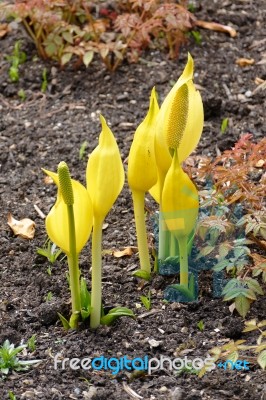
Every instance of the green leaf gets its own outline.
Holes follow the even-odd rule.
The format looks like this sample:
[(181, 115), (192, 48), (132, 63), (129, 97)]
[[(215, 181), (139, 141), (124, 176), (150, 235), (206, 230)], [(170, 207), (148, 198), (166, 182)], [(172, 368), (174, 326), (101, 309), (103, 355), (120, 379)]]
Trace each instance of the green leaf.
[(151, 303), (150, 292), (149, 290), (148, 296), (140, 296), (140, 299), (144, 306), (147, 310), (150, 310), (151, 306)]
[(90, 316), (91, 312), (91, 307), (90, 307), (86, 310), (82, 309), (81, 311), (81, 315), (82, 321), (84, 321)]
[(164, 259), (163, 263), (166, 264), (179, 264), (179, 255), (177, 256), (170, 256)]
[(245, 294), (244, 293), (245, 297), (246, 297), (252, 300), (256, 300), (257, 298), (254, 292), (252, 291), (254, 290), (248, 289), (247, 290)]
[(61, 58), (61, 65), (65, 65), (66, 64), (71, 60), (73, 53), (64, 53), (62, 57)]
[(53, 39), (56, 45), (59, 47), (63, 45), (63, 41), (62, 37), (58, 35), (54, 35)]
[(255, 351), (258, 353), (259, 353), (264, 350), (266, 350), (266, 342), (264, 342), (260, 344), (258, 342), (258, 346), (257, 344), (256, 349)]
[(110, 310), (107, 315), (103, 316), (101, 319), (101, 324), (109, 326), (113, 324), (114, 321), (120, 317), (125, 316), (136, 319), (134, 314), (133, 311), (125, 307), (118, 307)]
[(94, 56), (94, 52), (91, 50), (89, 51), (87, 51), (83, 56), (83, 63), (84, 63), (87, 68), (88, 66), (92, 61)]
[(239, 355), (238, 351), (234, 351), (232, 352), (227, 355), (227, 359), (232, 361), (235, 362), (238, 360), (239, 356)]
[(250, 308), (250, 300), (245, 297), (246, 296), (240, 295), (242, 296), (238, 296), (235, 300), (235, 303), (236, 309), (240, 315), (241, 315), (244, 319)]
[(192, 290), (191, 290), (187, 288), (183, 285), (179, 284), (174, 284), (176, 285), (169, 285), (169, 287), (177, 290), (181, 292), (188, 300), (188, 301), (192, 301), (195, 300), (195, 296), (193, 288)]
[(219, 245), (219, 257), (220, 259), (224, 259), (228, 254), (231, 249), (231, 247), (229, 243), (225, 242), (224, 242)]
[(250, 251), (248, 247), (244, 246), (237, 246), (236, 248), (235, 246), (234, 253), (235, 257), (238, 258), (245, 256), (251, 253), (250, 252)]
[(233, 288), (238, 287), (239, 287), (239, 280), (235, 278), (234, 278), (230, 280), (229, 281), (226, 285), (223, 290), (223, 294), (227, 293), (227, 292)]
[(87, 288), (86, 280), (82, 277), (81, 276), (80, 283), (80, 292), (81, 306), (84, 310), (88, 310), (90, 308), (91, 304), (91, 295)]
[(258, 328), (257, 324), (256, 319), (251, 319), (253, 320), (245, 321), (245, 329), (244, 327), (243, 332), (247, 332), (252, 331), (258, 329)]
[(258, 355), (257, 360), (258, 364), (260, 365), (263, 370), (265, 370), (266, 366), (266, 350), (263, 351)]
[[(228, 127), (229, 118), (224, 118), (222, 121), (220, 129), (221, 133), (224, 134)], [(193, 34), (193, 31), (192, 32)]]
[(230, 260), (223, 260), (219, 262), (213, 267), (214, 272), (215, 271), (221, 271), (225, 268), (229, 266), (230, 266), (234, 265), (228, 261)]
[(257, 280), (250, 278), (247, 280), (246, 280), (248, 287), (254, 291), (254, 292), (259, 294), (261, 295), (265, 294), (264, 293), (260, 285)]
[(37, 363), (39, 363), (43, 361), (44, 360), (39, 359), (41, 360), (34, 359), (36, 360), (19, 360), (19, 364), (24, 367), (24, 366), (33, 365)]
[(233, 299), (241, 295), (242, 295), (246, 297), (247, 288), (236, 287), (238, 288), (233, 288), (229, 290), (227, 291), (229, 292), (225, 292), (225, 288), (222, 292), (222, 293), (224, 296), (223, 300), (226, 301), (232, 300)]
[(48, 57), (52, 57), (52, 56), (57, 54), (57, 47), (54, 43), (50, 43), (46, 46), (45, 47), (45, 51)]
[(200, 250), (199, 254), (197, 255), (197, 259), (202, 258), (200, 257), (204, 257), (211, 253), (215, 248), (215, 246), (212, 246), (208, 245), (206, 246)]
[(58, 314), (58, 315), (63, 326), (65, 330), (69, 330), (71, 327), (69, 323), (65, 317), (59, 313)]
[(9, 368), (1, 368), (0, 370), (2, 374), (7, 375), (9, 371)]
[(27, 345), (22, 345), (17, 347), (13, 349), (11, 350), (13, 351), (9, 351), (9, 356), (12, 357), (13, 357), (23, 350), (23, 349), (27, 347)]
[(72, 34), (70, 32), (66, 31), (67, 32), (63, 32), (62, 35), (65, 41), (71, 44), (73, 44), (74, 41), (73, 40)]
[(149, 281), (151, 279), (151, 275), (146, 271), (140, 269), (135, 271), (132, 274), (133, 276), (138, 277), (147, 281)]

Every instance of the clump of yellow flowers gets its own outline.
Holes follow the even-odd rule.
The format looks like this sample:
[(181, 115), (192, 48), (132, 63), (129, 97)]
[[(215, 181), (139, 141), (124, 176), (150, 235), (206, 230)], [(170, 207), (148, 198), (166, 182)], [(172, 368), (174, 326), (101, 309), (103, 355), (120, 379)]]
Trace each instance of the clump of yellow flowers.
[[(82, 307), (87, 311), (86, 317), (90, 316), (90, 325), (93, 330), (103, 323), (109, 324), (117, 317), (124, 315), (134, 317), (133, 311), (123, 308), (116, 308), (109, 311), (109, 315), (102, 316), (102, 261), (101, 257), (102, 247), (102, 227), (105, 217), (109, 212), (121, 191), (124, 184), (124, 170), (119, 150), (115, 139), (104, 118), (100, 116), (102, 130), (99, 137), (99, 143), (90, 156), (87, 164), (86, 177), (86, 188), (78, 182), (71, 179), (68, 168), (65, 162), (59, 162), (57, 174), (46, 170), (43, 171), (51, 177), (58, 187), (57, 200), (46, 218), (46, 228), (49, 238), (67, 254), (69, 270), (69, 280), (72, 303), (72, 313), (69, 322), (60, 316), (65, 327), (72, 328), (77, 328), (82, 315)], [(89, 238), (92, 229), (92, 270), (91, 293), (81, 293), (81, 284), (78, 257)], [(83, 304), (84, 296), (89, 304)]]
[[(163, 261), (169, 256), (179, 255), (180, 269), (180, 287), (188, 296), (192, 297), (188, 271), (188, 241), (195, 227), (199, 206), (197, 189), (182, 168), (182, 162), (188, 157), (198, 144), (203, 128), (203, 107), (201, 97), (193, 82), (193, 60), (189, 53), (184, 71), (159, 108), (155, 88), (151, 92), (149, 109), (145, 118), (136, 130), (128, 158), (128, 170), (127, 179), (132, 193), (140, 262), (140, 269), (136, 275), (149, 279), (151, 275), (151, 269), (144, 210), (145, 193), (149, 192), (158, 203), (160, 210), (158, 259)], [(100, 116), (102, 130), (99, 137), (99, 143), (89, 157), (86, 172), (86, 187), (71, 178), (67, 164), (60, 161), (57, 173), (43, 169), (45, 173), (50, 176), (58, 188), (56, 201), (46, 218), (46, 228), (49, 238), (67, 255), (69, 270), (69, 280), (72, 304), (72, 313), (69, 321), (60, 316), (65, 327), (77, 328), (83, 315), (90, 316), (90, 325), (93, 330), (101, 323), (109, 324), (116, 318), (123, 315), (134, 317), (133, 311), (123, 307), (111, 309), (107, 315), (102, 316), (102, 263), (101, 259), (103, 222), (123, 188), (125, 177), (123, 165), (116, 141), (104, 118)], [(92, 264), (91, 295), (80, 277), (78, 258), (81, 251), (89, 239), (92, 230)]]
[[(138, 276), (149, 277), (151, 270), (147, 253), (147, 240), (146, 231), (140, 226), (145, 226), (144, 219), (144, 212), (141, 216), (141, 207), (144, 207), (144, 194), (148, 191), (159, 204), (160, 210), (159, 235), (159, 248), (158, 255), (159, 261), (165, 260), (169, 255), (174, 256), (178, 251), (180, 263), (180, 283), (183, 287), (188, 288), (188, 240), (193, 232), (197, 218), (199, 206), (197, 189), (182, 168), (182, 163), (192, 152), (196, 147), (202, 134), (204, 118), (202, 99), (193, 82), (193, 75), (194, 63), (192, 57), (188, 53), (188, 61), (182, 74), (167, 96), (159, 109), (153, 88), (148, 114), (136, 131), (129, 156), (128, 167), (128, 182), (132, 191), (136, 222), (141, 270)], [(153, 174), (156, 170), (156, 180)]]

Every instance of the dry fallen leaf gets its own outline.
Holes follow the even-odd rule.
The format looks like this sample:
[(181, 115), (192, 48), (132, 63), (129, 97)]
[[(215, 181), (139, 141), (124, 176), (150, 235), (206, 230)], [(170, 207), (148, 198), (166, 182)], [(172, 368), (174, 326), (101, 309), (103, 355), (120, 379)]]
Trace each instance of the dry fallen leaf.
[(45, 176), (44, 179), (44, 183), (47, 184), (53, 184), (54, 183), (51, 177), (49, 176)]
[(256, 77), (254, 82), (255, 82), (256, 85), (259, 85), (264, 83), (266, 81), (259, 77)]
[(197, 26), (203, 28), (211, 30), (216, 31), (227, 33), (232, 37), (235, 37), (237, 34), (236, 30), (233, 28), (229, 26), (220, 24), (215, 22), (210, 22), (199, 20), (197, 20), (196, 23)]
[(264, 166), (265, 162), (266, 161), (262, 159), (258, 161), (255, 166), (257, 168), (262, 168)]
[(233, 303), (229, 306), (229, 310), (232, 314), (234, 312), (235, 308), (236, 308), (235, 303)]
[(241, 67), (250, 66), (248, 65), (252, 65), (256, 62), (255, 61), (254, 59), (241, 58), (238, 58), (236, 61), (236, 64), (240, 66)]
[(119, 258), (125, 256), (130, 256), (134, 253), (133, 252), (131, 247), (127, 247), (123, 250), (121, 251), (117, 250), (119, 251), (114, 251), (113, 254), (114, 257)]
[(26, 239), (33, 239), (35, 232), (35, 222), (28, 218), (25, 218), (19, 221), (14, 218), (13, 217), (11, 213), (9, 213), (8, 216), (8, 221), (7, 223), (12, 230), (14, 234)]
[(3, 23), (1, 24), (0, 22), (0, 38), (4, 37), (10, 30), (9, 25), (7, 23)]

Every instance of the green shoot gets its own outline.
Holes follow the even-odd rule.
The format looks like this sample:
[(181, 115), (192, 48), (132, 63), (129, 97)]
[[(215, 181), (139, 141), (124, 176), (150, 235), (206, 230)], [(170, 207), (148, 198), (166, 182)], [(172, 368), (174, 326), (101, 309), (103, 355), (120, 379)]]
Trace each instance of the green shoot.
[(200, 33), (200, 32), (192, 30), (191, 33), (191, 35), (195, 41), (195, 42), (197, 45), (201, 45), (202, 43), (202, 37)]
[(176, 375), (191, 374), (198, 375), (199, 371), (200, 370), (198, 370), (194, 368), (193, 369), (192, 363), (188, 363), (188, 365), (176, 371)]
[(89, 142), (85, 141), (81, 144), (79, 151), (79, 160), (83, 160), (84, 156), (85, 156), (85, 152), (88, 145), (88, 143)]
[(10, 391), (8, 392), (9, 398), (11, 400), (16, 400), (16, 397), (12, 391)]
[(10, 67), (8, 72), (9, 74), (9, 78), (10, 78), (12, 82), (18, 82), (19, 80), (19, 65), (25, 62), (27, 57), (25, 52), (21, 51), (20, 50), (20, 41), (17, 41), (15, 44), (12, 55), (6, 57), (7, 59), (10, 63)]
[(149, 311), (151, 308), (151, 292), (149, 291), (147, 296), (140, 296), (140, 299), (145, 308)]
[(41, 255), (47, 258), (48, 261), (52, 264), (54, 264), (62, 252), (62, 250), (57, 248), (55, 244), (53, 243), (48, 239), (47, 239), (43, 247), (44, 248), (38, 248), (36, 252), (37, 252), (37, 254)]
[(201, 320), (197, 323), (197, 327), (202, 333), (204, 331), (205, 325), (203, 320)]
[(24, 90), (25, 89), (21, 89), (18, 91), (18, 95), (22, 102), (24, 102), (26, 99), (26, 94)]
[(52, 292), (50, 291), (49, 291), (46, 296), (45, 298), (46, 302), (48, 302), (52, 300), (53, 296)]
[(48, 69), (44, 68), (42, 73), (42, 77), (41, 92), (44, 93), (46, 92), (48, 86), (47, 75), (47, 70)]
[(33, 335), (29, 338), (27, 342), (27, 346), (32, 352), (36, 350), (36, 334)]
[(189, 3), (187, 7), (188, 11), (192, 13), (196, 12), (195, 11), (195, 5), (193, 3)]
[(224, 118), (222, 121), (220, 129), (221, 133), (223, 134), (227, 131), (229, 122), (229, 118)]

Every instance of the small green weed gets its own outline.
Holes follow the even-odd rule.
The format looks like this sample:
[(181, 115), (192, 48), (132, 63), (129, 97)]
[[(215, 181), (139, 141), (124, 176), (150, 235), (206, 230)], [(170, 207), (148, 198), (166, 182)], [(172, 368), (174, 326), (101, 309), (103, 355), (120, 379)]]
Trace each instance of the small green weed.
[(10, 63), (10, 67), (8, 73), (10, 78), (12, 82), (18, 82), (19, 80), (19, 66), (26, 61), (27, 58), (26, 53), (20, 50), (21, 42), (17, 41), (15, 44), (12, 55), (6, 57), (6, 58)]
[(9, 340), (6, 340), (0, 348), (0, 371), (2, 375), (2, 376), (6, 376), (10, 371), (24, 371), (26, 370), (32, 365), (40, 362), (42, 360), (20, 360), (17, 355), (22, 352), (26, 347), (27, 349), (27, 345), (23, 345), (23, 344), (17, 347), (15, 347), (15, 345), (10, 343)]
[(37, 252), (37, 254), (41, 255), (47, 258), (47, 260), (53, 264), (54, 264), (62, 252), (62, 250), (57, 248), (55, 244), (53, 243), (48, 239), (47, 239), (43, 247), (44, 248), (38, 248), (36, 252)]

